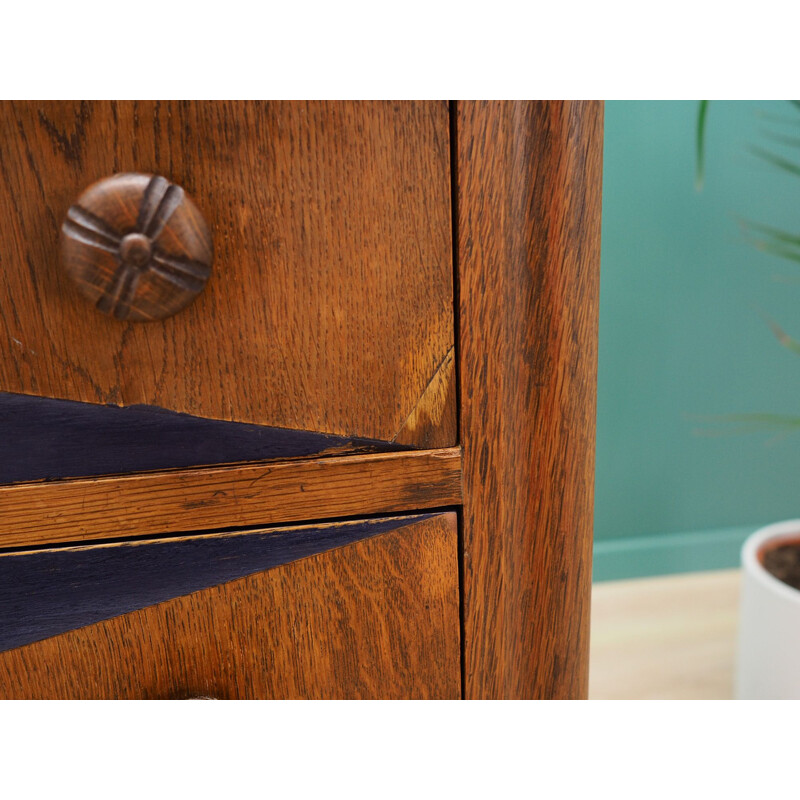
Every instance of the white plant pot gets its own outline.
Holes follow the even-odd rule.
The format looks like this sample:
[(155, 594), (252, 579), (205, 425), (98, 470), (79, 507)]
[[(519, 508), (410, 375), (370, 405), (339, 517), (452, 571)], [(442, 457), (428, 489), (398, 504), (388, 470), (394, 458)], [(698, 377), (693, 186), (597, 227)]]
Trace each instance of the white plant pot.
[(735, 696), (739, 699), (800, 699), (800, 591), (778, 580), (763, 567), (759, 556), (765, 549), (780, 542), (800, 542), (800, 520), (792, 520), (767, 526), (757, 531), (748, 538), (742, 547), (742, 578)]

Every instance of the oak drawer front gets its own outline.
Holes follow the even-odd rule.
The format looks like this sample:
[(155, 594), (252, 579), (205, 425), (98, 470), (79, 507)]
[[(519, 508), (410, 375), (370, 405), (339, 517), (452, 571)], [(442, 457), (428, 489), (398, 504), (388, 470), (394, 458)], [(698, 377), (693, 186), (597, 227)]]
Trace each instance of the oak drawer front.
[[(452, 388), (453, 298), (448, 105), (444, 103), (124, 102), (8, 102), (0, 110), (0, 391), (99, 404), (155, 406), (206, 418), (436, 447), (455, 443), (455, 408)], [(161, 174), (187, 191), (208, 223), (214, 250), (211, 278), (197, 298), (173, 316), (154, 322), (122, 322), (96, 312), (78, 291), (60, 264), (59, 231), (69, 208), (90, 184), (117, 173)]]
[(455, 513), (443, 513), (352, 522), (0, 555), (0, 698), (402, 698), (456, 698), (460, 696), (459, 620)]

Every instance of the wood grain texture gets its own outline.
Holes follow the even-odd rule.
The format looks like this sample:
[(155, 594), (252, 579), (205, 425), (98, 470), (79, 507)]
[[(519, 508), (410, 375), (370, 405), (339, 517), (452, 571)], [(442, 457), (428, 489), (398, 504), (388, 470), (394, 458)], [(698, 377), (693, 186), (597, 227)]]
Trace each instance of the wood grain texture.
[(88, 187), (68, 210), (61, 227), (61, 252), (64, 268), (79, 290), (95, 308), (120, 320), (147, 321), (166, 318), (180, 311), (203, 290), (210, 275), (213, 249), (210, 233), (200, 211), (180, 186), (171, 183), (162, 176), (125, 173), (104, 178)]
[(458, 505), (461, 501), (461, 454), (458, 447), (438, 450), (350, 456), (175, 471), (159, 473), (0, 487), (0, 548), (250, 526), (399, 512)]
[(285, 699), (304, 698), (428, 698), (457, 699), (460, 695), (459, 622), (455, 515), (448, 512), (348, 546), (169, 601), (17, 649), (0, 654), (0, 698), (79, 698), (181, 699), (192, 697)]
[[(0, 103), (0, 391), (117, 405), (148, 404), (204, 417), (392, 441), (408, 419), (454, 343), (448, 106), (439, 102), (59, 102)], [(59, 227), (72, 202), (94, 181), (120, 171), (158, 174), (183, 187), (201, 208), (214, 240), (214, 272), (201, 296), (175, 317), (145, 325), (124, 323), (91, 311), (59, 266)], [(435, 414), (414, 429), (416, 438), (432, 447), (452, 446), (452, 410), (441, 435), (431, 428)]]
[(461, 429), (464, 476), (463, 536), (465, 697), (470, 698), (577, 698), (587, 694), (593, 495), (602, 142), (602, 104), (596, 103), (548, 102), (457, 103), (457, 181)]
[(434, 448), (438, 439), (455, 442), (457, 438), (455, 366), (454, 349), (450, 349), (414, 408), (393, 440), (397, 445), (411, 445), (423, 448)]
[(0, 393), (0, 484), (127, 473), (252, 461), (284, 460), (336, 454), (397, 451), (407, 449), (403, 445), (351, 437), (342, 437), (311, 432), (205, 419), (148, 406), (117, 407), (12, 394)]
[(18, 647), (123, 614), (336, 548), (410, 524), (415, 518), (395, 517), (343, 523), (153, 540), (136, 540), (113, 544), (17, 552), (0, 554), (0, 651)]

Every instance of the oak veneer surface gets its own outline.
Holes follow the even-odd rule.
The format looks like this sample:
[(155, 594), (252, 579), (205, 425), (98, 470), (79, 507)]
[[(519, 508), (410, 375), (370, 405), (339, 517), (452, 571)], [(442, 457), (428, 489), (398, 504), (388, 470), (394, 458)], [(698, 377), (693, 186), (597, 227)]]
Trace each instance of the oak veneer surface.
[[(56, 102), (0, 103), (0, 391), (117, 405), (148, 404), (203, 417), (391, 441), (397, 435), (407, 444), (437, 447), (455, 445), (455, 397), (452, 383), (453, 293), (448, 106), (439, 102)], [(201, 297), (171, 319), (145, 323), (122, 322), (102, 316), (78, 293), (59, 263), (59, 229), (69, 207), (89, 184), (120, 171), (160, 174), (187, 190), (210, 225), (214, 249), (213, 273)]]
[(133, 540), (112, 544), (65, 547), (12, 552), (0, 555), (0, 651), (25, 645), (132, 611), (272, 568), (410, 524), (422, 517), (390, 517), (329, 524), (149, 540)]
[(461, 428), (464, 483), (463, 533), (465, 697), (470, 698), (564, 698), (587, 696), (592, 527), (602, 144), (602, 104), (567, 102), (458, 102), (456, 119)]
[(461, 453), (458, 447), (438, 450), (330, 457), (316, 459), (196, 469), (138, 475), (0, 486), (0, 548), (60, 543), (326, 519), (454, 506), (461, 502)]
[(176, 698), (207, 696), (219, 698), (458, 698), (460, 694), (459, 616), (455, 514), (446, 513), (328, 552), (190, 594), (0, 654), (0, 698)]

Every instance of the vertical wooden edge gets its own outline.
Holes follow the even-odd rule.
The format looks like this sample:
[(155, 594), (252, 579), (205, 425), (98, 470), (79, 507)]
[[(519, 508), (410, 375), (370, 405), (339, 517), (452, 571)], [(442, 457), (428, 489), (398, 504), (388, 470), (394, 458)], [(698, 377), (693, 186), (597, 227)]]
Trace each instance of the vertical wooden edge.
[(464, 693), (466, 698), (582, 698), (587, 696), (593, 500), (602, 161), (602, 102), (457, 102), (458, 369), (460, 385), (460, 427), (463, 456), (463, 603)]

